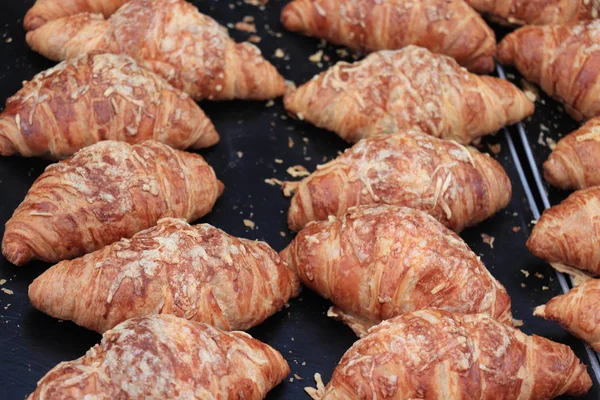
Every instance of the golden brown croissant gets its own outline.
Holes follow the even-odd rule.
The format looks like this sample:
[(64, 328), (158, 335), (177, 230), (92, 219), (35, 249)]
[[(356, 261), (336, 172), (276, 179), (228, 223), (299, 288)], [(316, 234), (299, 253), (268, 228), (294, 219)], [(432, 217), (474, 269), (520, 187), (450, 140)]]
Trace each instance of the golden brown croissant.
[(534, 255), (551, 263), (558, 263), (588, 271), (594, 275), (600, 275), (600, 186), (588, 189), (576, 191), (560, 204), (545, 211), (535, 226), (527, 243), (527, 247)]
[(235, 238), (218, 229), (207, 224), (191, 226), (183, 220), (167, 218), (160, 220), (156, 226), (77, 259), (62, 262), (49, 269), (35, 280), (29, 288), (29, 297), (34, 307), (56, 318), (70, 320), (89, 329), (103, 332), (130, 318), (157, 313), (174, 315), (199, 322), (204, 322), (225, 330), (246, 330), (258, 324), (283, 307), (289, 298), (298, 294), (299, 286), (298, 277), (266, 243)]
[(47, 373), (38, 383), (36, 390), (27, 399), (32, 400), (59, 399), (193, 399), (243, 399), (254, 400), (263, 399), (269, 391), (283, 380), (290, 372), (288, 364), (276, 350), (243, 332), (224, 332), (206, 324), (189, 321), (169, 315), (157, 315), (130, 319), (104, 334), (101, 343), (93, 347), (81, 358), (59, 364)]
[(492, 21), (507, 25), (542, 25), (565, 24), (585, 20), (597, 19), (600, 8), (600, 3), (595, 0), (464, 0), (476, 10), (488, 16)]
[(528, 26), (521, 28), (505, 37), (498, 47), (498, 61), (503, 64), (514, 65), (527, 80), (537, 84), (549, 95), (564, 103), (566, 111), (577, 121), (600, 115), (600, 78), (600, 20), (597, 21), (572, 25)]
[(534, 311), (534, 315), (558, 322), (562, 326), (570, 332), (590, 344), (596, 351), (600, 351), (600, 280), (594, 279), (589, 279), (583, 283), (563, 295), (558, 296), (552, 299), (545, 305), (537, 307)]
[(149, 141), (133, 146), (123, 142), (104, 141), (83, 149), (71, 158), (49, 166), (41, 176), (36, 180), (24, 199), (7, 223), (2, 244), (3, 253), (8, 260), (17, 265), (22, 265), (33, 259), (53, 262), (76, 257), (101, 248), (118, 240), (155, 225), (158, 220), (164, 217), (184, 218), (189, 221), (196, 220), (210, 211), (223, 189), (222, 183), (218, 181), (212, 168), (198, 155), (175, 150), (157, 142)]
[(176, 88), (183, 90), (197, 100), (205, 98), (219, 100), (238, 98), (243, 99), (266, 99), (283, 95), (286, 89), (285, 81), (273, 66), (262, 57), (258, 48), (250, 43), (235, 43), (228, 35), (226, 29), (209, 17), (202, 14), (191, 4), (183, 0), (130, 0), (107, 20), (96, 14), (84, 13), (51, 21), (27, 35), (27, 41), (34, 50), (53, 60), (69, 59), (93, 51), (98, 51), (129, 55), (144, 67), (149, 69), (161, 76)]
[(544, 170), (544, 177), (549, 183), (562, 189), (582, 189), (594, 186), (600, 185), (600, 144), (600, 118), (594, 118), (589, 121), (583, 127), (561, 139), (543, 166)]
[(24, 27), (26, 31), (35, 30), (49, 21), (84, 12), (99, 13), (107, 17), (111, 15), (120, 7), (129, 0), (37, 0), (33, 7), (26, 14), (24, 20)]
[(399, 49), (411, 44), (427, 48), (433, 52), (448, 55), (473, 72), (488, 73), (494, 69), (494, 56), (496, 49), (496, 41), (494, 33), (480, 16), (462, 0), (294, 0), (282, 10), (281, 21), (286, 29), (325, 39), (333, 43), (347, 46), (355, 50), (370, 52), (387, 49)]
[(512, 325), (511, 300), (503, 286), (491, 276), (482, 263), (457, 234), (446, 228), (432, 217), (420, 211), (403, 207), (384, 205), (378, 207), (362, 206), (353, 208), (341, 218), (331, 217), (327, 220), (309, 224), (299, 232), (295, 239), (280, 255), (296, 270), (305, 285), (333, 302), (335, 306), (329, 314), (337, 317), (350, 326), (358, 336), (363, 336), (369, 328), (383, 320), (405, 313), (429, 307), (464, 313), (482, 313)]
[(325, 220), (329, 215), (342, 216), (350, 207), (358, 205), (389, 204), (419, 209), (428, 213), (451, 229), (458, 231), (482, 221), (507, 205), (511, 197), (511, 183), (502, 167), (488, 155), (454, 142), (439, 139), (413, 131), (389, 135), (380, 135), (361, 141), (337, 158), (324, 165), (318, 167), (316, 171), (297, 184), (297, 190), (291, 201), (288, 217), (290, 229), (299, 230), (312, 220)]
[(495, 132), (505, 125), (514, 123), (532, 114), (535, 106), (521, 91), (508, 82), (495, 78), (470, 74), (450, 58), (434, 54), (423, 48), (409, 46), (402, 50), (377, 52), (354, 64), (341, 62), (297, 89), (286, 94), (284, 103), (287, 110), (319, 127), (335, 132), (345, 140), (352, 142), (381, 133), (391, 133), (404, 129), (417, 129), (434, 136), (467, 144), (484, 135)]
[(569, 347), (538, 336), (528, 336), (487, 316), (480, 314), (455, 314), (440, 310), (422, 310), (397, 317), (383, 322), (370, 331), (368, 335), (354, 344), (343, 357), (323, 393), (316, 393), (315, 398), (331, 400), (336, 399), (428, 399), (432, 400), (465, 399), (495, 400), (499, 399), (546, 400), (565, 394), (581, 397), (593, 385), (585, 367)]
[(176, 148), (200, 148), (213, 145), (218, 142), (219, 137), (213, 125), (203, 112), (189, 96), (169, 85), (155, 74), (140, 67), (129, 56), (106, 54), (91, 54), (65, 62), (36, 76), (14, 96), (8, 99), (6, 108), (0, 115), (0, 155), (45, 156), (56, 159), (64, 158), (89, 145), (104, 140), (117, 140), (136, 144), (152, 138)]

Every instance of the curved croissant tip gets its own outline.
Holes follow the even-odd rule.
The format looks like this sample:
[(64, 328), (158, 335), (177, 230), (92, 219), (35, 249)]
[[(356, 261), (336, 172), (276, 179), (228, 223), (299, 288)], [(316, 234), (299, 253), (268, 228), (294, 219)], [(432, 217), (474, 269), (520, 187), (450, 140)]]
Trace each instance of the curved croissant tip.
[(553, 186), (557, 187), (561, 189), (565, 190), (569, 189), (573, 187), (572, 183), (570, 182), (569, 175), (565, 168), (564, 164), (559, 160), (551, 155), (547, 161), (543, 165), (544, 179)]
[[(285, 6), (282, 11), (280, 20), (282, 24), (287, 30), (292, 31), (298, 31), (303, 29), (303, 22), (301, 17), (301, 13), (297, 9), (297, 5), (295, 1), (293, 1)], [(309, 3), (311, 6), (313, 5)]]
[(3, 134), (2, 129), (0, 129), (0, 156), (9, 156), (13, 155), (17, 153), (17, 149), (16, 149), (11, 141)]
[(511, 36), (509, 35), (502, 40), (498, 45), (496, 53), (496, 57), (499, 63), (504, 64), (512, 64), (514, 56), (515, 51), (514, 47), (515, 43)]
[(44, 25), (47, 21), (46, 19), (36, 14), (31, 12), (31, 9), (26, 15), (24, 19), (24, 23), (23, 24), (25, 31), (32, 31)]
[(495, 65), (495, 59), (491, 56), (483, 56), (478, 58), (468, 65), (467, 68), (470, 72), (473, 72), (479, 74), (488, 74), (494, 71)]
[(18, 266), (22, 266), (27, 263), (33, 259), (33, 254), (30, 248), (25, 245), (21, 245), (18, 241), (8, 240), (7, 241), (5, 237), (2, 244), (2, 252), (6, 259), (13, 264)]
[(210, 126), (205, 128), (204, 132), (201, 136), (196, 142), (192, 144), (191, 149), (200, 149), (210, 147), (216, 145), (220, 141), (220, 137), (214, 126), (213, 126), (211, 122)]

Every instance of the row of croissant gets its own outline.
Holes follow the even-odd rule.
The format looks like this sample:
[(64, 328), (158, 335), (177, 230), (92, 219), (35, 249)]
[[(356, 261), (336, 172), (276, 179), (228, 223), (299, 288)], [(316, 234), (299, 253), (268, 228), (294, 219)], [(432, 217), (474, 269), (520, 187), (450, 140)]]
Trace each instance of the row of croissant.
[[(224, 188), (201, 156), (173, 149), (152, 140), (136, 145), (107, 140), (82, 149), (69, 159), (50, 165), (36, 181), (6, 226), (2, 249), (8, 259), (20, 265), (34, 258), (57, 263), (37, 278), (28, 289), (33, 306), (50, 315), (104, 333), (103, 342), (78, 360), (58, 365), (41, 380), (32, 398), (43, 398), (47, 394), (79, 398), (89, 394), (171, 397), (185, 390), (229, 398), (227, 390), (248, 390), (247, 398), (261, 398), (290, 371), (277, 351), (242, 334), (219, 332), (249, 328), (259, 324), (299, 293), (300, 282), (335, 303), (327, 314), (348, 324), (362, 338), (346, 353), (327, 388), (312, 393), (313, 397), (350, 398), (361, 392), (371, 399), (384, 393), (409, 393), (410, 399), (436, 392), (441, 399), (450, 396), (444, 389), (449, 382), (463, 382), (451, 391), (453, 397), (475, 390), (484, 398), (496, 395), (498, 381), (509, 398), (547, 399), (563, 394), (583, 395), (592, 384), (585, 367), (568, 347), (539, 337), (529, 337), (512, 327), (511, 297), (455, 232), (485, 219), (510, 201), (511, 184), (502, 167), (488, 155), (471, 148), (414, 131), (365, 138), (297, 184), (289, 212), (290, 227), (301, 231), (279, 255), (265, 243), (236, 238), (207, 224), (192, 226), (187, 223), (209, 212)], [(568, 321), (579, 318), (567, 303), (551, 306), (564, 313)], [(131, 371), (149, 374), (142, 387), (131, 383)], [(101, 386), (92, 385), (97, 379), (107, 383)], [(444, 377), (432, 379), (435, 370)], [(149, 373), (145, 365), (156, 365)]]
[[(85, 146), (104, 139), (125, 140), (134, 144), (152, 138), (180, 149), (208, 147), (218, 142), (218, 133), (200, 109), (179, 90), (196, 99), (265, 99), (284, 95), (285, 108), (299, 118), (332, 131), (351, 142), (379, 133), (416, 128), (426, 133), (465, 144), (533, 114), (534, 106), (515, 86), (495, 78), (474, 75), (459, 67), (459, 63), (479, 72), (492, 70), (494, 53), (502, 63), (516, 65), (524, 76), (564, 103), (571, 114), (578, 119), (591, 118), (600, 113), (596, 64), (599, 21), (568, 25), (526, 26), (509, 35), (497, 46), (492, 30), (464, 0), (388, 1), (356, 0), (295, 0), (283, 9), (282, 20), (287, 28), (374, 53), (356, 64), (340, 63), (294, 91), (264, 58), (256, 47), (248, 43), (236, 44), (219, 24), (183, 0), (145, 0), (117, 1), (97, 0), (57, 2), (38, 0), (25, 19), (30, 47), (52, 59), (69, 61), (32, 79), (8, 104), (0, 119), (0, 154), (64, 158)], [(594, 1), (531, 2), (527, 5), (483, 5), (473, 0), (473, 6), (507, 21), (568, 22), (596, 17), (598, 4)], [(122, 56), (89, 58), (89, 54), (114, 53)], [(111, 15), (108, 19), (91, 11)]]

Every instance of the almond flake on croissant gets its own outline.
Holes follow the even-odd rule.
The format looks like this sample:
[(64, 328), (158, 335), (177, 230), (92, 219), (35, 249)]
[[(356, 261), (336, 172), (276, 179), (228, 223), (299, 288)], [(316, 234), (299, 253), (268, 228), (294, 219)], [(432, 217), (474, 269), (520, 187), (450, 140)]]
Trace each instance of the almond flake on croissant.
[(33, 6), (26, 14), (24, 20), (24, 28), (28, 31), (37, 29), (49, 21), (81, 13), (86, 12), (103, 14), (107, 18), (119, 9), (118, 8), (130, 0), (37, 0)]
[(465, 399), (495, 400), (499, 399), (546, 400), (565, 394), (573, 396), (582, 396), (591, 388), (592, 382), (585, 367), (569, 347), (538, 336), (528, 336), (487, 316), (480, 314), (454, 314), (439, 310), (422, 310), (396, 317), (381, 323), (350, 348), (343, 357), (324, 391), (316, 394), (314, 398), (323, 400), (354, 399), (370, 400), (381, 399), (425, 399), (432, 400)]
[(550, 263), (557, 263), (587, 271), (594, 275), (600, 275), (600, 187), (594, 187), (588, 189), (577, 191), (561, 203), (545, 211), (533, 229), (530, 237), (526, 245), (532, 253)]
[(22, 265), (33, 259), (55, 262), (76, 257), (97, 250), (122, 238), (127, 238), (144, 229), (154, 226), (163, 217), (174, 217), (192, 221), (208, 213), (223, 190), (223, 184), (217, 179), (213, 170), (201, 156), (176, 150), (157, 142), (149, 141), (136, 145), (113, 141), (103, 141), (85, 148), (69, 159), (50, 165), (34, 183), (24, 199), (7, 223), (2, 244), (2, 252), (8, 260), (17, 265)]
[(370, 55), (363, 60), (352, 64), (340, 62), (304, 85), (286, 94), (284, 103), (287, 110), (317, 126), (334, 132), (347, 141), (352, 142), (381, 133), (391, 133), (405, 129), (417, 129), (439, 138), (455, 140), (463, 144), (467, 144), (484, 135), (495, 132), (504, 126), (519, 121), (533, 113), (534, 105), (521, 91), (509, 82), (496, 78), (471, 74), (449, 57), (434, 54), (425, 49), (414, 46), (409, 46), (401, 50), (376, 52)]
[(283, 95), (286, 89), (285, 82), (274, 67), (262, 57), (259, 48), (249, 43), (236, 43), (227, 35), (227, 30), (209, 17), (200, 13), (193, 5), (183, 0), (130, 0), (107, 20), (98, 14), (83, 13), (51, 21), (27, 35), (27, 42), (37, 52), (55, 61), (73, 58), (92, 51), (126, 54), (132, 57), (142, 66), (155, 72), (176, 88), (181, 89), (197, 100), (208, 98), (216, 100), (241, 99), (268, 99)]
[(584, 120), (600, 115), (600, 26), (600, 19), (596, 21), (571, 25), (527, 26), (519, 29), (505, 37), (499, 45), (497, 57), (501, 64), (514, 65), (528, 81), (538, 84), (547, 94), (563, 103), (567, 112), (576, 120)]
[(563, 295), (558, 296), (552, 299), (545, 305), (537, 307), (534, 311), (534, 315), (558, 322), (562, 326), (574, 335), (587, 342), (595, 351), (600, 351), (600, 280), (594, 279), (589, 279), (583, 283)]
[(115, 140), (137, 143), (153, 139), (179, 149), (208, 147), (218, 142), (219, 136), (211, 122), (194, 101), (186, 94), (174, 88), (152, 72), (139, 67), (133, 59), (125, 55), (102, 54), (89, 54), (62, 63), (37, 75), (14, 96), (8, 99), (6, 108), (0, 115), (0, 155), (18, 154), (29, 157), (44, 156), (55, 159), (65, 158), (82, 148), (103, 140)]
[(600, 10), (600, 2), (597, 0), (464, 0), (476, 10), (488, 16), (492, 21), (507, 25), (549, 25), (573, 23), (578, 21), (596, 19)]
[(399, 49), (411, 44), (427, 48), (433, 52), (448, 55), (473, 72), (488, 73), (494, 69), (494, 56), (496, 48), (495, 34), (478, 14), (462, 0), (294, 0), (283, 9), (281, 19), (285, 29), (325, 39), (333, 43), (347, 46), (357, 51), (370, 52), (387, 49)]
[(299, 183), (288, 212), (288, 222), (291, 229), (300, 230), (310, 221), (327, 219), (328, 215), (343, 216), (350, 207), (360, 205), (389, 204), (419, 209), (426, 212), (453, 230), (460, 231), (489, 217), (507, 205), (511, 197), (511, 183), (503, 168), (488, 155), (454, 142), (438, 139), (412, 130), (390, 135), (380, 135), (360, 141), (340, 156), (324, 165), (319, 166), (316, 171)]
[(157, 313), (174, 315), (199, 322), (204, 322), (225, 330), (243, 330), (251, 328), (282, 308), (289, 298), (298, 294), (299, 282), (296, 275), (266, 243), (237, 238), (207, 224), (191, 226), (183, 220), (167, 218), (159, 221), (157, 225), (85, 256), (55, 265), (36, 279), (29, 288), (29, 297), (34, 307), (59, 319), (70, 320), (89, 329), (103, 332), (130, 318)]
[(562, 189), (583, 189), (600, 185), (600, 118), (594, 118), (587, 122), (584, 126), (561, 139), (543, 166), (545, 179), (551, 184)]
[(288, 364), (276, 350), (243, 332), (225, 332), (206, 324), (189, 321), (169, 315), (157, 315), (131, 319), (104, 333), (101, 343), (93, 347), (81, 358), (59, 364), (51, 370), (39, 381), (35, 391), (27, 400), (74, 399), (219, 399), (241, 399), (256, 400), (263, 399), (269, 391), (283, 380), (290, 372)]
[(511, 301), (503, 286), (487, 271), (483, 264), (458, 235), (446, 228), (432, 217), (420, 211), (403, 207), (384, 205), (376, 207), (361, 206), (350, 209), (346, 215), (308, 224), (281, 254), (291, 267), (297, 270), (301, 280), (308, 287), (334, 303), (335, 307), (330, 314), (336, 315), (346, 323), (360, 336), (365, 335), (368, 329), (382, 320), (420, 309), (432, 307), (460, 313), (483, 313), (507, 324), (512, 324)]

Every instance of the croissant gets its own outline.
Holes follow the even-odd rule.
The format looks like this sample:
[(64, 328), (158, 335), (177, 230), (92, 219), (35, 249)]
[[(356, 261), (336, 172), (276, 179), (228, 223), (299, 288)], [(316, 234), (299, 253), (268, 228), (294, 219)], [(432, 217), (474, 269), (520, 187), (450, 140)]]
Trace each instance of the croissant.
[(600, 186), (588, 189), (576, 191), (560, 204), (545, 211), (535, 226), (527, 243), (527, 247), (534, 255), (551, 263), (557, 263), (587, 271), (594, 275), (600, 275)]
[(207, 224), (191, 226), (182, 220), (168, 218), (160, 220), (156, 226), (140, 232), (133, 236), (71, 261), (63, 261), (48, 270), (36, 279), (29, 288), (29, 297), (34, 307), (59, 319), (70, 320), (86, 328), (103, 332), (130, 318), (157, 313), (174, 315), (199, 322), (204, 322), (225, 330), (246, 330), (258, 324), (283, 307), (290, 297), (298, 295), (299, 283), (296, 275), (266, 243), (235, 238), (218, 229)]
[(574, 23), (578, 21), (596, 19), (600, 10), (600, 3), (593, 0), (479, 0), (464, 0), (476, 10), (488, 16), (492, 21), (500, 23), (504, 25), (550, 25)]
[(17, 265), (22, 265), (33, 259), (54, 262), (79, 256), (93, 251), (155, 225), (159, 219), (169, 216), (183, 218), (189, 221), (196, 220), (210, 211), (223, 189), (223, 184), (218, 181), (213, 170), (199, 155), (178, 151), (157, 142), (149, 141), (133, 146), (123, 142), (103, 141), (79, 151), (71, 158), (49, 166), (41, 176), (36, 180), (24, 199), (7, 223), (2, 244), (2, 252), (8, 260)]
[(561, 139), (543, 166), (545, 179), (551, 184), (562, 189), (582, 189), (594, 186), (600, 185), (600, 174), (597, 173), (600, 169), (600, 118), (593, 118), (580, 129), (572, 133)]
[(336, 44), (344, 45), (361, 52), (370, 52), (387, 49), (399, 49), (411, 44), (421, 46), (434, 52), (453, 57), (460, 64), (474, 72), (487, 73), (493, 71), (495, 63), (493, 57), (496, 50), (495, 34), (478, 14), (462, 0), (391, 0), (382, 2), (378, 0), (294, 0), (282, 9), (281, 20), (284, 26), (288, 30), (322, 38)]
[(53, 60), (69, 59), (93, 51), (126, 54), (132, 57), (142, 66), (155, 72), (175, 87), (184, 91), (197, 100), (206, 98), (215, 100), (238, 99), (266, 99), (283, 95), (287, 85), (275, 68), (262, 57), (259, 48), (249, 43), (236, 44), (228, 35), (226, 29), (209, 17), (200, 13), (193, 5), (183, 0), (130, 0), (107, 20), (98, 14), (82, 13), (52, 21), (27, 34), (27, 42), (37, 52)]
[(600, 115), (600, 89), (598, 77), (600, 73), (600, 20), (574, 25), (531, 26), (521, 28), (505, 37), (498, 47), (498, 60), (501, 64), (514, 65), (527, 80), (537, 84), (549, 95), (565, 104), (565, 110), (576, 120), (588, 119)]
[(482, 313), (512, 325), (511, 300), (503, 286), (491, 276), (479, 259), (455, 233), (447, 229), (432, 217), (420, 211), (403, 207), (384, 205), (376, 207), (361, 206), (350, 209), (347, 215), (310, 224), (300, 231), (294, 240), (280, 255), (297, 271), (304, 284), (335, 304), (329, 314), (337, 317), (347, 324), (360, 336), (365, 335), (368, 329), (383, 320), (405, 313), (430, 307), (465, 313)]
[(84, 12), (96, 13), (100, 13), (107, 17), (111, 15), (128, 0), (37, 0), (32, 8), (26, 14), (24, 20), (24, 28), (28, 31), (37, 29), (49, 21)]
[(583, 283), (563, 295), (558, 296), (552, 299), (546, 304), (535, 308), (534, 315), (557, 322), (571, 333), (589, 343), (594, 350), (600, 351), (600, 315), (598, 311), (600, 308), (600, 280), (594, 279), (589, 279)]
[(153, 73), (138, 67), (133, 59), (127, 56), (107, 54), (92, 54), (61, 63), (57, 66), (38, 75), (7, 101), (7, 106), (0, 116), (0, 155), (46, 156), (56, 159), (64, 158), (89, 145), (107, 139), (139, 143), (151, 138), (179, 149), (208, 147), (218, 142), (219, 136), (209, 119), (190, 97), (169, 85)]
[(93, 347), (81, 358), (58, 364), (39, 381), (36, 390), (27, 399), (32, 400), (55, 399), (181, 399), (185, 398), (220, 399), (263, 399), (269, 391), (283, 380), (290, 372), (289, 366), (278, 351), (242, 332), (224, 332), (206, 324), (189, 321), (169, 315), (157, 315), (131, 319), (104, 333), (101, 343)]
[(528, 336), (489, 317), (481, 314), (454, 314), (440, 310), (423, 310), (402, 315), (383, 322), (354, 344), (342, 358), (325, 390), (315, 393), (314, 398), (323, 400), (360, 398), (365, 400), (376, 399), (470, 399), (491, 400), (502, 399), (541, 400), (550, 399), (563, 394), (578, 396), (584, 395), (593, 384), (584, 366), (569, 347), (538, 336)]
[(341, 62), (284, 97), (284, 105), (287, 110), (317, 126), (334, 132), (347, 141), (352, 142), (381, 133), (391, 133), (404, 129), (417, 129), (439, 138), (455, 140), (463, 144), (467, 144), (484, 135), (495, 132), (505, 125), (514, 123), (532, 114), (535, 106), (523, 93), (509, 82), (495, 78), (470, 74), (450, 58), (434, 54), (423, 48), (409, 46), (402, 50), (377, 52), (354, 64)]
[(419, 209), (426, 212), (453, 230), (460, 231), (489, 217), (509, 203), (511, 196), (511, 183), (503, 168), (488, 155), (452, 142), (431, 137), (414, 131), (389, 135), (380, 135), (361, 141), (337, 158), (324, 165), (318, 167), (316, 171), (298, 183), (288, 213), (288, 222), (291, 229), (300, 230), (310, 221), (327, 219), (329, 215), (342, 216), (351, 206), (362, 205), (389, 204)]

